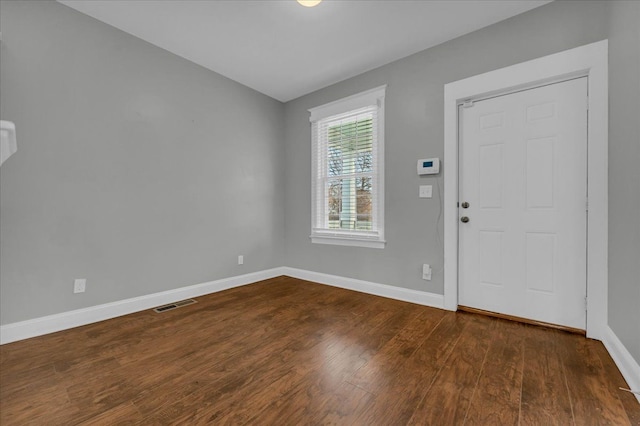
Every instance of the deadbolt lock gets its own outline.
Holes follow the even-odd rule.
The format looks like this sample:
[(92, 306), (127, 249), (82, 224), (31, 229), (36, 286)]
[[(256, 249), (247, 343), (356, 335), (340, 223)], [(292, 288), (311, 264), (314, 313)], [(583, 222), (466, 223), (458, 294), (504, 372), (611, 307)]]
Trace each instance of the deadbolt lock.
[(469, 207), (469, 203), (467, 202), (463, 202), (461, 205), (461, 207), (466, 209), (467, 208)]

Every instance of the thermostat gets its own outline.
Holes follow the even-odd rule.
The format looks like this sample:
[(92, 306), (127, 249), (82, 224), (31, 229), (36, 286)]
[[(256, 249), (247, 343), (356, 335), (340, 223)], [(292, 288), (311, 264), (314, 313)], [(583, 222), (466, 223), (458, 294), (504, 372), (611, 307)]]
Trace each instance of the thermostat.
[(422, 159), (418, 160), (417, 165), (417, 171), (418, 175), (424, 175), (437, 174), (439, 173), (440, 159), (438, 158), (430, 158), (428, 159)]

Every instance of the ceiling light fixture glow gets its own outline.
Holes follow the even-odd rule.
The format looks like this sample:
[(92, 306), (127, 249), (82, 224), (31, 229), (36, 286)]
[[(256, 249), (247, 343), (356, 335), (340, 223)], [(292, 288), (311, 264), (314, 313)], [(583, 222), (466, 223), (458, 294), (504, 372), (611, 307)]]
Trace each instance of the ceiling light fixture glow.
[(297, 0), (298, 3), (303, 6), (308, 7), (313, 7), (319, 4), (322, 0)]

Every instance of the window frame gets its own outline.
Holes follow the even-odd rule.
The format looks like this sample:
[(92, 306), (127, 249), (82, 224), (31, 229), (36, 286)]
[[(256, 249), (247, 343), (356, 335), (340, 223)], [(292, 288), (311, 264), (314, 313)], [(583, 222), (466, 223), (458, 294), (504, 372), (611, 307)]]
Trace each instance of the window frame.
[[(311, 170), (311, 233), (310, 238), (312, 243), (362, 247), (383, 249), (386, 243), (384, 235), (384, 191), (384, 163), (385, 145), (384, 141), (385, 129), (384, 125), (386, 84), (360, 93), (309, 109), (310, 114), (311, 130), (312, 165)], [(326, 196), (324, 192), (324, 186), (318, 187), (318, 172), (317, 166), (323, 163), (315, 160), (317, 150), (318, 136), (313, 134), (314, 130), (318, 130), (319, 126), (312, 125), (324, 119), (373, 106), (377, 106), (376, 134), (374, 139), (376, 143), (375, 150), (374, 174), (376, 175), (377, 185), (374, 189), (377, 202), (374, 210), (376, 229), (368, 232), (320, 228), (316, 222), (318, 218), (317, 212), (319, 207), (316, 200), (321, 199), (326, 203)]]

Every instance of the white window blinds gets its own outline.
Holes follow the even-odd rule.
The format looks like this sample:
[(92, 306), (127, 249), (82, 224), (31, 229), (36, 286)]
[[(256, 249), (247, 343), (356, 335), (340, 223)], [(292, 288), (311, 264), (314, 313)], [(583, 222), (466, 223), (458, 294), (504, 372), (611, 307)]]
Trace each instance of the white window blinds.
[(383, 112), (384, 88), (367, 92), (311, 110), (312, 116), (312, 220), (311, 238), (313, 242), (348, 245), (355, 245), (382, 248), (384, 244), (383, 209), (384, 205), (383, 180)]

